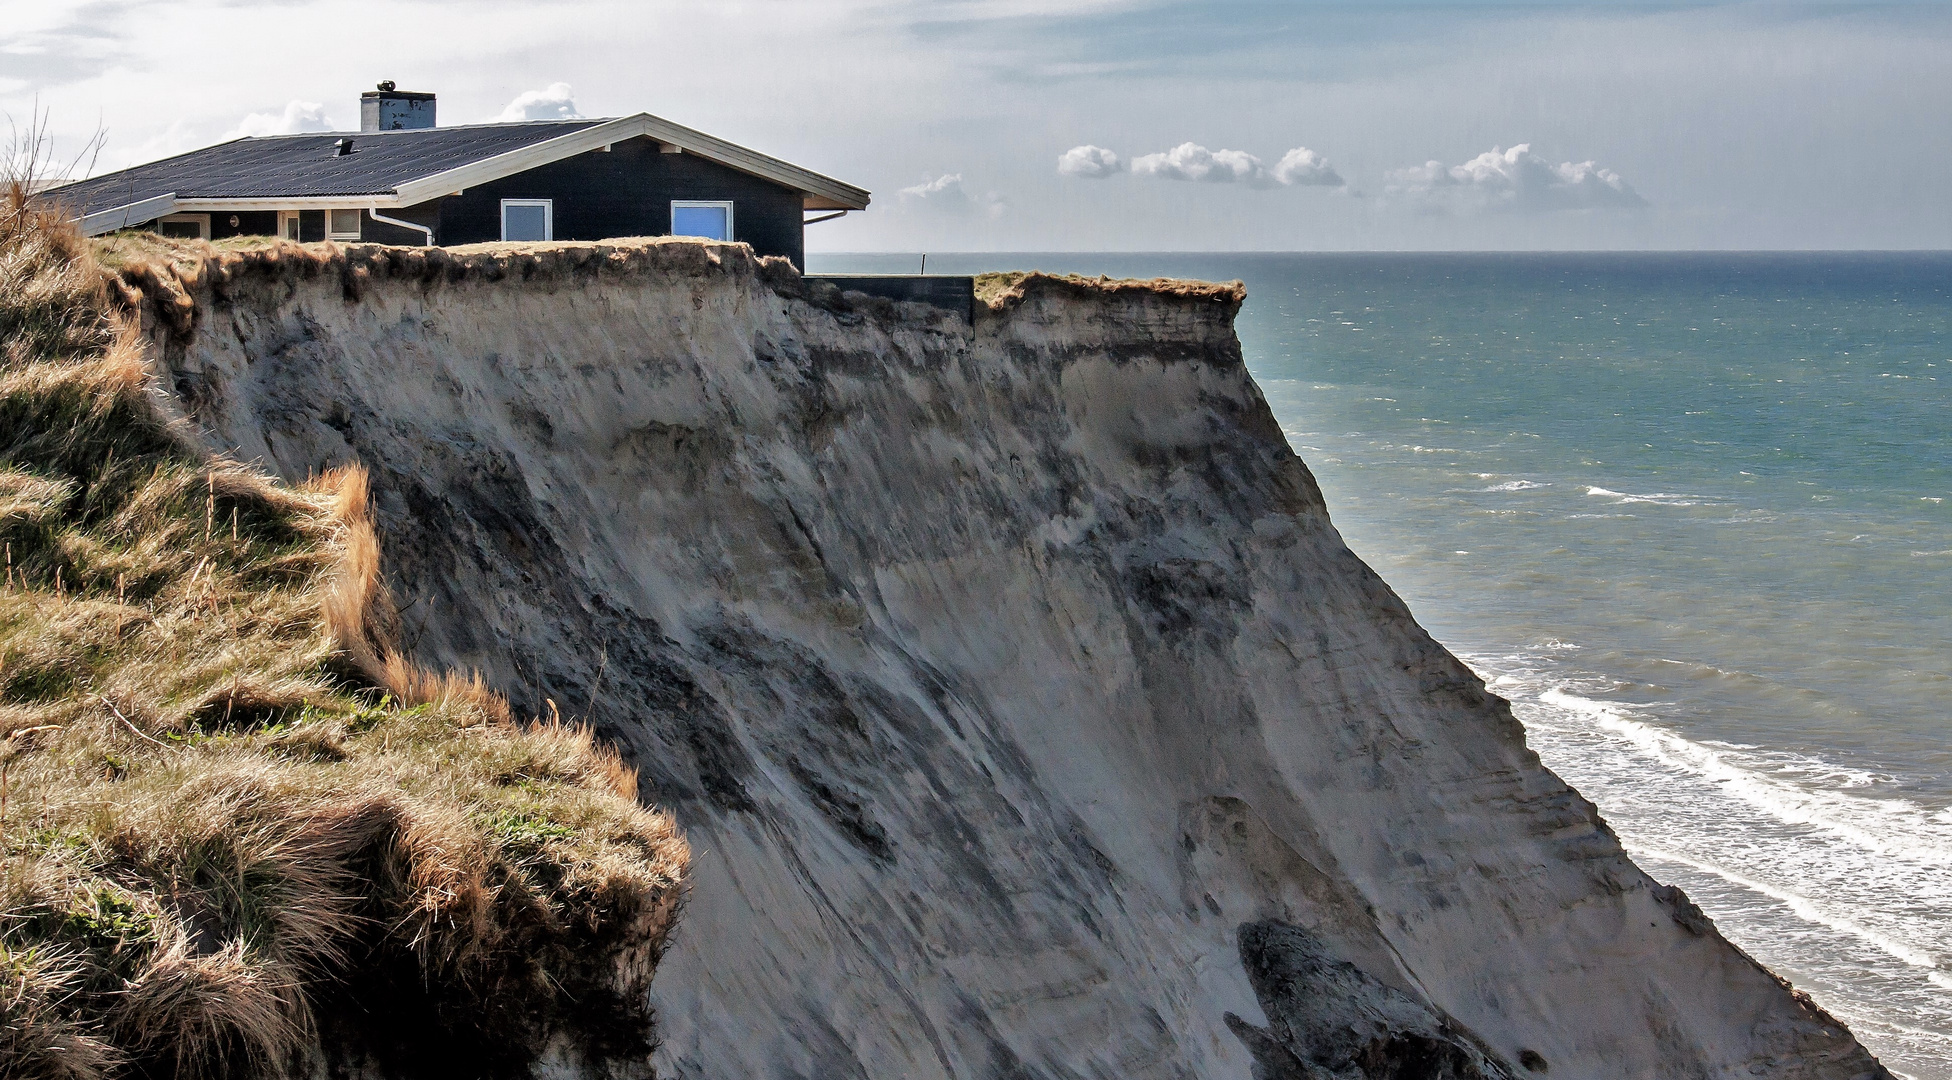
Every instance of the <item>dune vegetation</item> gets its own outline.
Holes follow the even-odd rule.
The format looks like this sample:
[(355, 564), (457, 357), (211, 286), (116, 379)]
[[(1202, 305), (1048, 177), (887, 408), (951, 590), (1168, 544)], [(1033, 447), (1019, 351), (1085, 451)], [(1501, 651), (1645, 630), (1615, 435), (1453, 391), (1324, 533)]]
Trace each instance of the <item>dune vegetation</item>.
[(172, 414), (136, 337), (113, 304), (93, 245), (14, 186), (0, 198), (0, 827), (0, 1075), (22, 1078), (320, 1075), (334, 1065), (393, 1075), (521, 1075), (542, 1055), (603, 1062), (613, 1075), (643, 1072), (653, 1034), (646, 990), (680, 905), (689, 852), (670, 817), (639, 804), (635, 773), (579, 725), (518, 718), (476, 678), (422, 671), (397, 652), (363, 472), (347, 468), (296, 488), (209, 453)]

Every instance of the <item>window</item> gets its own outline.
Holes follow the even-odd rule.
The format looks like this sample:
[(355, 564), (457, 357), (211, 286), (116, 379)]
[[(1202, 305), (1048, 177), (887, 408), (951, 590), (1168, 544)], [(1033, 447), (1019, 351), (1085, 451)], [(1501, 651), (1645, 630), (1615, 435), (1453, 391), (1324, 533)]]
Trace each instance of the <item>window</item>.
[(546, 199), (502, 199), (501, 204), (502, 223), (501, 238), (505, 241), (548, 241), (553, 239), (553, 201)]
[(297, 242), (301, 240), (301, 220), (299, 211), (279, 211), (280, 225), (279, 234), (286, 240)]
[(671, 234), (675, 236), (700, 237), (715, 240), (730, 241), (733, 237), (733, 203), (729, 201), (700, 201), (676, 200), (671, 203), (672, 226)]
[(183, 239), (209, 239), (211, 234), (211, 219), (209, 214), (174, 214), (158, 219), (155, 232), (162, 236)]
[(334, 240), (358, 240), (361, 236), (361, 227), (362, 211), (358, 210), (332, 209), (327, 212), (328, 220), (328, 238)]

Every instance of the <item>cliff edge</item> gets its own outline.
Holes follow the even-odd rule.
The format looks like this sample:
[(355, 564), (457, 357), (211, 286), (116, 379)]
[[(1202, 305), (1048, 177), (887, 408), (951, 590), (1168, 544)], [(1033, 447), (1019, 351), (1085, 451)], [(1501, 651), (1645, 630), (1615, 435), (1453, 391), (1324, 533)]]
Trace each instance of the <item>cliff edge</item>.
[(407, 645), (424, 665), (479, 672), (522, 713), (594, 718), (686, 830), (692, 849), (690, 905), (654, 982), (662, 1074), (685, 1077), (1887, 1077), (1840, 1024), (1723, 940), (1686, 898), (1636, 869), (1592, 807), (1540, 764), (1507, 706), (1417, 625), (1402, 602), (1344, 544), (1244, 366), (1233, 328), (1240, 287), (1112, 283), (1033, 276), (989, 281), (975, 318), (837, 294), (738, 246), (646, 241), (444, 250), (281, 246), (129, 263), (120, 284), (181, 409), (217, 447), (295, 481), (353, 462), (370, 469), (380, 538)]

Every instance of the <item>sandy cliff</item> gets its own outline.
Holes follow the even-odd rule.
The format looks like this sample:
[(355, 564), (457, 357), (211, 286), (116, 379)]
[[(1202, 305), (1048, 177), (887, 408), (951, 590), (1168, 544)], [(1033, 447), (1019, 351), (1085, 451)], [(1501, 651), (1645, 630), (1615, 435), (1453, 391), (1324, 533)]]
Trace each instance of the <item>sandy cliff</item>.
[(628, 717), (606, 731), (643, 770), (645, 792), (676, 810), (694, 849), (692, 898), (655, 985), (665, 1075), (728, 1077), (1866, 1077), (1886, 1075), (1840, 1026), (1726, 943), (1692, 906), (1633, 867), (1591, 806), (1540, 765), (1506, 706), (1422, 630), (1386, 585), (1345, 547), (1240, 359), (1233, 288), (1104, 286), (1031, 278), (975, 318), (826, 296), (739, 248), (671, 242), (434, 252), (363, 248), (326, 261), (291, 250), (228, 256), (176, 279), (146, 270), (127, 274), (180, 405), (219, 445), (295, 479), (356, 459), (370, 467), (391, 579), (423, 662), (480, 670), (526, 712)]

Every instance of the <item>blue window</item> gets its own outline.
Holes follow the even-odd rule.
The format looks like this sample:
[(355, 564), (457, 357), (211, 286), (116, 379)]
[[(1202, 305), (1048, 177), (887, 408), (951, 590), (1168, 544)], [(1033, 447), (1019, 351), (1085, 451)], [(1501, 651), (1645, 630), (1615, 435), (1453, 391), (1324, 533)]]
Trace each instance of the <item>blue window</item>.
[(679, 200), (671, 203), (672, 226), (671, 233), (675, 236), (699, 237), (714, 240), (729, 241), (733, 239), (733, 203), (729, 201), (701, 201)]
[(501, 203), (502, 222), (501, 239), (505, 241), (548, 241), (553, 239), (552, 200), (540, 199), (503, 199)]

